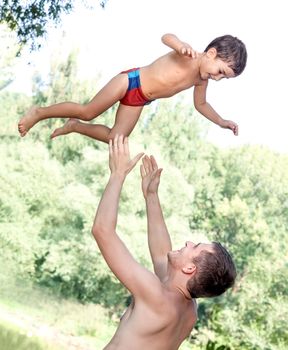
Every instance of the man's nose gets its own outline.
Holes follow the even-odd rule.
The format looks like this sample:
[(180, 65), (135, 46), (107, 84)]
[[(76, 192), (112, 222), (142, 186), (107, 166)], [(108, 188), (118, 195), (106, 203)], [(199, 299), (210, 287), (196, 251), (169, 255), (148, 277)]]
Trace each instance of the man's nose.
[(195, 244), (193, 242), (189, 241), (186, 242), (186, 247), (189, 246), (194, 246)]

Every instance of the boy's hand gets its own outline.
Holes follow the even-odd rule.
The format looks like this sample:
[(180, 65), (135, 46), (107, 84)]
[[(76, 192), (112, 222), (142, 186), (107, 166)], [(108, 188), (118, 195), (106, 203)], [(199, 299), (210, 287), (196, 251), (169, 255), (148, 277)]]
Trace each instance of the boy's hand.
[(238, 137), (238, 125), (234, 122), (230, 120), (223, 120), (222, 124), (221, 122), (221, 126), (222, 128), (231, 129), (236, 137), (237, 135)]
[(162, 170), (161, 168), (159, 169), (156, 161), (154, 157), (150, 155), (150, 157), (146, 155), (142, 159), (142, 164), (140, 168), (141, 175), (142, 179), (142, 190), (145, 200), (149, 194), (153, 193), (157, 193), (160, 181), (160, 178)]
[(138, 154), (132, 159), (130, 159), (130, 155), (129, 148), (128, 139), (127, 137), (123, 138), (123, 135), (116, 135), (114, 140), (109, 139), (109, 167), (111, 171), (111, 174), (117, 174), (124, 177), (133, 169), (136, 164), (144, 154), (143, 152)]
[(182, 46), (179, 48), (178, 53), (181, 55), (190, 57), (194, 59), (194, 58), (198, 57), (199, 53), (194, 50), (190, 45), (184, 42), (182, 42)]

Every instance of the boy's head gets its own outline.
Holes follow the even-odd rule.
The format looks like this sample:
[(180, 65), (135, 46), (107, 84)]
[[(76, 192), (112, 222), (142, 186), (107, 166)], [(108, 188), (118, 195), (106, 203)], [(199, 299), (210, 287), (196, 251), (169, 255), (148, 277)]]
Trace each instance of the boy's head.
[(224, 35), (215, 39), (208, 45), (204, 51), (207, 52), (210, 48), (215, 48), (217, 52), (217, 57), (226, 62), (229, 66), (234, 72), (236, 76), (240, 75), (243, 71), (246, 65), (247, 59), (247, 53), (246, 48), (243, 42), (236, 37), (229, 35)]

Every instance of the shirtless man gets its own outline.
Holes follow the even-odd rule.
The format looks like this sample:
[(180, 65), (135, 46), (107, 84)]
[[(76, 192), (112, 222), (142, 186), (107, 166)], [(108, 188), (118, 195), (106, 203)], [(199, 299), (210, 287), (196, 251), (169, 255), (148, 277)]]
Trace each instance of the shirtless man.
[[(72, 102), (64, 102), (45, 107), (32, 107), (18, 123), (18, 130), (22, 137), (39, 121), (50, 118), (71, 118), (61, 127), (56, 129), (52, 134), (52, 138), (73, 132), (79, 133), (107, 143), (118, 134), (126, 136), (130, 135), (138, 120), (144, 106), (159, 98), (167, 98), (193, 86), (194, 86), (194, 106), (204, 116), (222, 128), (231, 129), (235, 135), (238, 135), (238, 127), (236, 123), (230, 120), (223, 119), (206, 100), (206, 90), (210, 79), (218, 81), (222, 79), (235, 77), (242, 73), (246, 65), (247, 56), (246, 47), (238, 38), (228, 35), (216, 38), (209, 44), (203, 53), (198, 53), (188, 44), (180, 40), (173, 34), (164, 34), (161, 41), (173, 50), (165, 55), (157, 59), (149, 65), (122, 72), (110, 80), (95, 96), (90, 102), (84, 105)], [(79, 122), (78, 118), (85, 122), (90, 121), (100, 115), (120, 100), (116, 114), (114, 126), (110, 128), (104, 125)]]
[(162, 169), (158, 169), (157, 163), (153, 157), (143, 156), (141, 166), (142, 190), (146, 202), (148, 225), (148, 242), (155, 273), (151, 272), (137, 262), (130, 253), (115, 231), (117, 220), (119, 199), (124, 181), (126, 177), (143, 155), (142, 152), (130, 160), (128, 141), (126, 137), (116, 135), (114, 139), (109, 141), (109, 163), (111, 174), (108, 183), (100, 201), (93, 225), (92, 232), (103, 256), (112, 272), (130, 292), (133, 296), (133, 300), (121, 320), (116, 333), (104, 349), (109, 350), (176, 350), (190, 333), (197, 321), (197, 306), (195, 298), (220, 295), (233, 285), (236, 275), (235, 267), (229, 253), (218, 243), (207, 244), (187, 242), (182, 249), (173, 251), (169, 234), (165, 224), (158, 196), (158, 187)]

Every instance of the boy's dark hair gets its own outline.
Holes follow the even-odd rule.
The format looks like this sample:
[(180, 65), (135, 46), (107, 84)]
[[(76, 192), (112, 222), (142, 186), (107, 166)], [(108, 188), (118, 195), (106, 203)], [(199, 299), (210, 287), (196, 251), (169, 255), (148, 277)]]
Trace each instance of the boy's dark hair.
[(213, 242), (213, 252), (203, 251), (193, 261), (196, 267), (196, 274), (187, 281), (187, 288), (192, 298), (207, 297), (214, 297), (222, 294), (229, 288), (233, 286), (236, 276), (236, 269), (233, 261), (227, 250), (218, 242)]
[(211, 48), (215, 48), (217, 51), (217, 57), (228, 63), (230, 68), (233, 70), (236, 76), (240, 75), (243, 71), (246, 65), (247, 59), (247, 53), (246, 48), (243, 42), (236, 37), (229, 35), (225, 35), (220, 37), (215, 38), (206, 48), (203, 52), (207, 52)]

